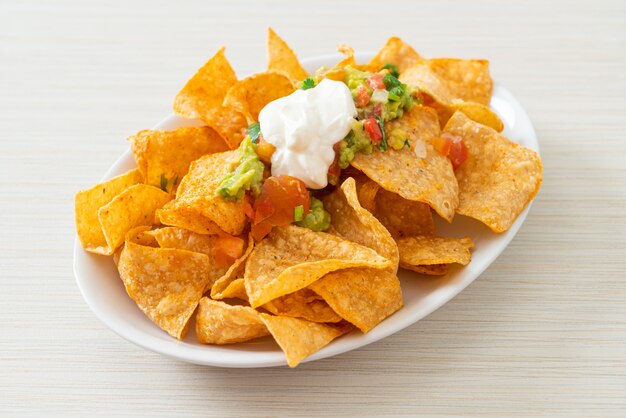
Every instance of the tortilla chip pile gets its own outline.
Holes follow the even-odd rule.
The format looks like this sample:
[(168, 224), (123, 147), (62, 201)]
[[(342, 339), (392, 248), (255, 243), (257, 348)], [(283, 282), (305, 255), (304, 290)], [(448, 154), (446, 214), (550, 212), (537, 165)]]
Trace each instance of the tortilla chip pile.
[[(258, 243), (248, 236), (250, 224), (245, 210), (253, 203), (247, 195), (238, 201), (226, 200), (214, 194), (218, 184), (238, 161), (238, 146), (249, 123), (256, 122), (261, 109), (270, 102), (293, 92), (308, 75), (289, 46), (270, 29), (268, 39), (269, 62), (267, 71), (239, 80), (221, 48), (187, 83), (174, 99), (174, 110), (180, 117), (201, 120), (206, 126), (181, 128), (171, 131), (144, 130), (128, 139), (138, 168), (78, 193), (75, 200), (77, 233), (85, 251), (114, 256), (127, 293), (154, 323), (175, 338), (183, 339), (195, 312), (197, 340), (206, 344), (231, 344), (271, 335), (283, 351), (291, 368), (353, 328), (366, 333), (403, 306), (402, 291), (397, 275), (398, 266), (427, 275), (445, 275), (450, 265), (470, 263), (472, 240), (436, 236), (433, 213), (450, 222), (457, 213), (477, 219), (496, 232), (506, 231), (536, 194), (541, 183), (541, 162), (536, 153), (502, 137), (503, 122), (488, 108), (493, 87), (487, 60), (427, 59), (394, 36), (368, 64), (357, 64), (352, 47), (339, 47), (346, 56), (339, 64), (375, 71), (390, 63), (400, 71), (400, 79), (412, 88), (417, 104), (400, 118), (385, 124), (388, 135), (396, 128), (407, 132), (409, 148), (357, 155), (347, 170), (342, 171), (342, 183), (323, 198), (324, 207), (331, 215), (331, 229), (320, 233), (293, 225), (278, 227)], [(464, 139), (469, 157), (455, 172), (449, 160), (433, 148), (432, 140), (445, 133)], [(225, 241), (234, 252), (225, 258), (223, 251)]]

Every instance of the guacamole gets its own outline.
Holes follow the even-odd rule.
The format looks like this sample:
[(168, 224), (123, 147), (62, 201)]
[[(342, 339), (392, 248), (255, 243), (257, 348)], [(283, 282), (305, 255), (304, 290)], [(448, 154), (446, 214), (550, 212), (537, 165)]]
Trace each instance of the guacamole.
[(258, 195), (260, 192), (263, 178), (263, 174), (265, 166), (256, 153), (256, 145), (252, 143), (250, 136), (246, 136), (241, 143), (239, 147), (239, 160), (237, 166), (228, 174), (224, 177), (214, 193), (228, 200), (240, 200), (247, 190), (251, 190), (254, 195)]
[(329, 212), (325, 211), (321, 200), (311, 196), (310, 207), (310, 212), (301, 220), (296, 222), (296, 225), (310, 229), (317, 232), (326, 230), (330, 227), (331, 217)]

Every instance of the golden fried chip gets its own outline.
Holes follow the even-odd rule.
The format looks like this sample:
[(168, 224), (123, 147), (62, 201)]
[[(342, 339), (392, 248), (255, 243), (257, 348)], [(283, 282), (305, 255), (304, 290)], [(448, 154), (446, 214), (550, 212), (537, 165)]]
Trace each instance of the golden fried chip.
[(245, 206), (249, 198), (245, 196), (238, 201), (227, 200), (219, 196), (215, 192), (225, 175), (229, 173), (232, 165), (237, 163), (239, 156), (239, 150), (225, 152), (206, 155), (193, 162), (190, 166), (189, 172), (182, 180), (176, 194), (176, 205), (182, 205), (191, 211), (208, 219), (218, 225), (222, 230), (231, 235), (241, 235), (246, 224)]
[(138, 168), (133, 170), (99, 184), (89, 189), (78, 192), (75, 197), (75, 218), (77, 233), (82, 246), (85, 250), (93, 253), (109, 255), (113, 253), (108, 246), (98, 218), (98, 209), (107, 204), (116, 196), (131, 186), (142, 182), (142, 176)]
[(98, 218), (109, 249), (104, 253), (109, 255), (113, 253), (119, 246), (123, 244), (126, 233), (133, 228), (142, 225), (151, 225), (154, 219), (155, 211), (167, 203), (172, 198), (169, 194), (153, 186), (142, 184), (137, 184), (128, 188), (114, 198), (108, 203), (98, 209)]
[(457, 213), (475, 218), (484, 223), (497, 233), (508, 230), (518, 216), (537, 193), (542, 181), (542, 167), (541, 160), (535, 152), (511, 141), (492, 129), (474, 122), (458, 111), (449, 121), (444, 131), (463, 138), (468, 150), (468, 159), (455, 171), (459, 186), (459, 194), (460, 202)]
[(118, 266), (119, 273), (128, 294), (137, 304), (140, 309), (157, 325), (174, 337), (180, 339), (184, 337), (188, 322), (200, 299), (208, 281), (210, 266), (206, 255), (185, 250), (157, 248), (141, 245), (134, 241), (136, 236), (150, 227), (140, 227), (128, 232), (126, 242), (120, 254)]
[(189, 205), (184, 202), (172, 200), (155, 212), (155, 217), (158, 222), (164, 225), (174, 226), (192, 231), (201, 234), (218, 234), (223, 232), (213, 221), (193, 210)]
[(489, 73), (488, 60), (432, 59), (420, 61), (405, 71), (400, 75), (400, 80), (410, 86), (417, 87), (420, 93), (426, 94), (433, 102), (426, 100), (425, 104), (436, 109), (442, 127), (456, 110), (461, 111), (477, 122), (487, 125), (499, 131), (503, 129), (504, 125), (497, 115), (489, 109), (488, 105), (492, 94), (493, 83)]
[(206, 254), (209, 258), (210, 267), (209, 279), (206, 291), (210, 289), (216, 281), (226, 274), (232, 264), (226, 264), (220, 260), (216, 259), (215, 252), (215, 245), (219, 238), (219, 235), (214, 235), (198, 234), (185, 229), (174, 227), (165, 227), (154, 230), (148, 232), (148, 234), (153, 235), (161, 248), (172, 248), (181, 249)]
[[(458, 203), (458, 187), (452, 166), (449, 160), (436, 151), (430, 144), (431, 139), (440, 134), (439, 124), (435, 111), (427, 107), (415, 105), (400, 118), (387, 123), (385, 129), (389, 133), (397, 129), (404, 131), (410, 143), (411, 148), (406, 147), (398, 151), (391, 149), (384, 152), (375, 151), (368, 155), (363, 153), (358, 153), (351, 164), (388, 191), (396, 193), (409, 200), (427, 203), (444, 219), (451, 221)], [(416, 145), (418, 150), (424, 150), (424, 154), (416, 155)]]
[[(231, 265), (227, 272), (220, 278), (216, 281), (211, 289), (211, 297), (214, 299), (221, 299), (236, 296), (229, 296), (232, 292), (236, 291), (236, 287), (227, 292), (227, 290), (233, 282), (241, 278), (243, 283), (243, 278), (245, 267), (245, 263), (250, 255), (254, 247), (254, 240), (250, 234), (247, 243), (247, 248), (243, 255)], [(247, 295), (244, 300), (248, 300)], [(244, 293), (245, 295), (245, 288)]]
[(247, 118), (249, 123), (254, 122), (258, 120), (258, 116), (263, 107), (272, 101), (290, 94), (296, 89), (287, 75), (277, 72), (269, 72), (258, 73), (237, 82), (229, 89), (223, 102), (224, 106), (228, 106), (240, 112)]
[(350, 173), (349, 176), (354, 178), (356, 185), (356, 189), (359, 202), (362, 207), (370, 212), (374, 213), (376, 204), (376, 197), (381, 188), (378, 184), (359, 171), (354, 170), (355, 174)]
[(433, 276), (442, 276), (448, 273), (448, 269), (447, 264), (436, 264), (434, 265), (411, 265), (401, 266), (404, 268), (415, 272), (421, 274)]
[(296, 291), (307, 286), (329, 272), (341, 269), (364, 266), (379, 269), (389, 268), (392, 264), (389, 260), (379, 255), (371, 249), (323, 232), (318, 232), (292, 225), (282, 227), (277, 227), (263, 240), (256, 244), (246, 264), (245, 277), (246, 290), (252, 307), (258, 307), (276, 298)]
[(311, 322), (301, 319), (269, 315), (262, 313), (258, 315), (285, 354), (289, 367), (295, 367), (305, 358), (318, 351), (336, 338), (348, 332), (351, 328), (342, 324), (338, 325), (330, 325)]
[(197, 315), (196, 316), (196, 332), (199, 342), (207, 344), (231, 344), (250, 340), (268, 335), (269, 333), (263, 321), (259, 317), (259, 313), (250, 307), (242, 306), (233, 306), (220, 301), (215, 301), (204, 296), (200, 301)]
[(347, 67), (345, 66), (357, 67), (356, 61), (354, 57), (354, 49), (348, 45), (342, 44), (337, 47), (338, 51), (346, 56), (335, 66), (338, 67)]
[(407, 68), (409, 68), (424, 59), (409, 45), (397, 37), (392, 37), (370, 62), (368, 65), (371, 71), (378, 72), (386, 64), (390, 64), (394, 65), (399, 69), (400, 73), (404, 72)]
[(183, 127), (172, 131), (166, 131), (144, 130), (129, 138), (133, 155), (144, 178), (144, 182), (170, 192), (176, 189), (181, 180), (188, 171), (191, 162), (206, 154), (227, 151), (229, 147), (215, 130), (209, 127)]
[(337, 314), (363, 331), (367, 332), (387, 317), (402, 307), (403, 303), (400, 283), (396, 275), (399, 255), (396, 244), (387, 230), (366, 210), (359, 205), (354, 179), (349, 178), (342, 184), (341, 188), (324, 198), (324, 205), (331, 215), (331, 221), (336, 233), (358, 243), (369, 247), (393, 261), (393, 266), (385, 270), (377, 270), (366, 268), (342, 270), (330, 273), (310, 285), (311, 289), (321, 296)]
[(234, 280), (229, 283), (223, 290), (215, 295), (214, 299), (218, 300), (235, 298), (247, 302), (249, 298), (248, 297), (245, 288), (245, 282), (242, 277)]
[(293, 293), (279, 297), (261, 306), (266, 310), (275, 315), (300, 318), (313, 322), (328, 323), (334, 323), (339, 322), (343, 319), (336, 313), (332, 309), (322, 298), (309, 288), (303, 288)]
[(374, 215), (382, 223), (395, 239), (405, 237), (419, 235), (434, 235), (435, 229), (433, 218), (430, 207), (425, 203), (407, 200), (395, 193), (383, 189), (376, 195)]
[(293, 81), (301, 81), (309, 76), (299, 62), (297, 57), (291, 48), (274, 32), (272, 28), (268, 28), (267, 48), (268, 52), (268, 70), (271, 71), (285, 72)]
[(464, 238), (460, 239), (454, 238), (417, 236), (398, 239), (397, 242), (400, 254), (400, 266), (404, 268), (412, 266), (448, 264), (457, 263), (462, 265), (466, 265), (470, 262), (471, 258), (470, 250), (474, 245), (470, 238)]

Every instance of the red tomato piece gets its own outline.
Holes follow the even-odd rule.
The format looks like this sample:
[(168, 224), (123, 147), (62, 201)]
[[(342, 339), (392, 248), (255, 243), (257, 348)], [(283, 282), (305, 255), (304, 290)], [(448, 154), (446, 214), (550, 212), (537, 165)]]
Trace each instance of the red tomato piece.
[(440, 136), (433, 138), (432, 143), (433, 147), (443, 156), (448, 156), (450, 152), (453, 143), (451, 139), (444, 134)]
[(255, 240), (259, 241), (267, 235), (271, 230), (273, 226), (281, 226), (291, 224), (294, 220), (294, 211), (297, 206), (303, 206), (304, 211), (304, 215), (308, 214), (310, 207), (310, 197), (305, 185), (302, 181), (294, 177), (288, 176), (280, 176), (276, 177), (269, 177), (263, 184), (261, 192), (254, 204), (255, 214), (251, 232)]
[(376, 73), (378, 74), (373, 74), (373, 75), (366, 79), (366, 81), (371, 89), (374, 90), (380, 89), (384, 89), (386, 88), (384, 83), (383, 80), (384, 74), (380, 74)]
[(356, 106), (362, 108), (366, 106), (370, 101), (370, 94), (365, 86), (361, 86), (357, 92), (356, 96), (355, 101)]
[(452, 146), (449, 153), (448, 157), (453, 165), (453, 169), (455, 170), (463, 164), (466, 160), (468, 156), (468, 151), (466, 146), (462, 138), (457, 137), (456, 140), (452, 141)]
[(377, 120), (372, 117), (364, 120), (364, 129), (367, 134), (371, 139), (373, 144), (376, 145), (380, 144), (382, 137), (382, 132), (379, 125)]
[(223, 234), (218, 237), (212, 250), (213, 256), (217, 264), (222, 266), (229, 265), (242, 256), (244, 247), (244, 240), (238, 237), (232, 236), (227, 234)]

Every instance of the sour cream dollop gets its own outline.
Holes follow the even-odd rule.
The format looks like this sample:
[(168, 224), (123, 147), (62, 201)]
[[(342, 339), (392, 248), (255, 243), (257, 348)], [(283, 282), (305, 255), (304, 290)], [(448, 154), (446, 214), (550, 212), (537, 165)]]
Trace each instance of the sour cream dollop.
[(280, 98), (267, 104), (261, 111), (259, 115), (260, 128), (264, 140), (276, 147), (271, 159), (271, 171), (273, 176), (288, 175), (301, 179), (310, 189), (321, 189), (327, 185), (327, 174), (336, 154), (332, 147), (349, 133), (357, 113), (351, 93), (347, 86), (342, 82), (324, 79), (316, 87), (306, 90), (298, 90), (288, 96)]

